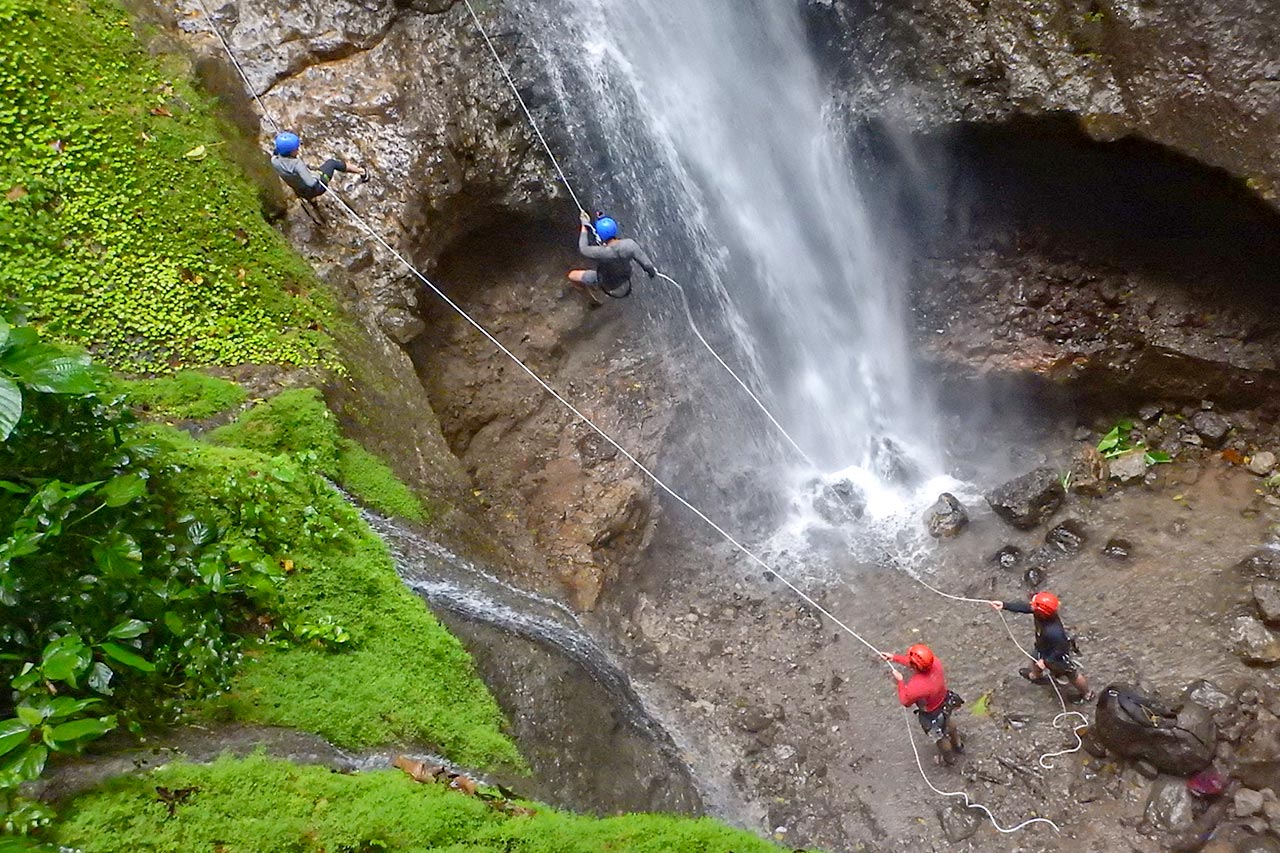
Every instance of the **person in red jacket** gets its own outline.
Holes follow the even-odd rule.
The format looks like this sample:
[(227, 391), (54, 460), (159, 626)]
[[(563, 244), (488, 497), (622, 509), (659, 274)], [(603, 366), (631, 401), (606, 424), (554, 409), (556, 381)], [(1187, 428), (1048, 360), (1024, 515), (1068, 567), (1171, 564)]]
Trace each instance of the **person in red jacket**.
[(920, 723), (926, 733), (937, 745), (939, 763), (949, 766), (955, 763), (955, 754), (962, 754), (964, 749), (956, 724), (951, 718), (952, 712), (964, 702), (958, 695), (948, 689), (942, 664), (927, 645), (915, 644), (903, 655), (882, 652), (881, 657), (887, 662), (910, 667), (914, 674), (907, 680), (900, 671), (891, 668), (892, 677), (896, 680), (899, 700), (905, 708), (915, 704)]

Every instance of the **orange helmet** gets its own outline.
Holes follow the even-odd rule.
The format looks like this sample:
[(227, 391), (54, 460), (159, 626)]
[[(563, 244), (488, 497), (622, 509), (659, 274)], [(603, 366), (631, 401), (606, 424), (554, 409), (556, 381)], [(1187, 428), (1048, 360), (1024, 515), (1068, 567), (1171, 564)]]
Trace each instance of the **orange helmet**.
[(1050, 592), (1038, 592), (1031, 599), (1030, 606), (1034, 615), (1038, 617), (1047, 619), (1053, 617), (1057, 613), (1059, 606), (1059, 600), (1056, 595)]
[(915, 644), (910, 647), (907, 652), (907, 657), (910, 664), (914, 669), (920, 672), (928, 670), (935, 663), (935, 656), (931, 649), (926, 645), (922, 644)]

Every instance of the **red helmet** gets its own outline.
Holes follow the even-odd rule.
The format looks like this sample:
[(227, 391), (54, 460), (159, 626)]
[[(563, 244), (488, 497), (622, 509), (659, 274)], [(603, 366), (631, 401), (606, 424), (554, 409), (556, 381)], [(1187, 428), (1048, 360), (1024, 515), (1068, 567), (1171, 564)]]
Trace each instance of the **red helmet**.
[(922, 672), (927, 670), (932, 667), (935, 661), (935, 656), (931, 649), (926, 645), (922, 644), (915, 644), (910, 647), (907, 652), (907, 657), (910, 664), (915, 670)]
[(1057, 613), (1059, 606), (1059, 600), (1056, 595), (1050, 592), (1038, 592), (1031, 599), (1030, 606), (1034, 615), (1038, 617), (1047, 619), (1053, 617)]

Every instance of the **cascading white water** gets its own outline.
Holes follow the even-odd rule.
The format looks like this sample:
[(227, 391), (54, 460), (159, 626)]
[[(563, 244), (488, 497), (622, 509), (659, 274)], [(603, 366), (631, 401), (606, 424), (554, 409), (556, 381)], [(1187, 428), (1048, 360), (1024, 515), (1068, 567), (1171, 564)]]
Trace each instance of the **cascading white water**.
[(704, 310), (718, 315), (763, 385), (768, 406), (813, 458), (830, 471), (843, 470), (875, 499), (910, 503), (886, 461), (902, 450), (912, 458), (919, 474), (933, 473), (930, 409), (913, 378), (906, 332), (903, 276), (874, 227), (875, 215), (859, 191), (843, 129), (830, 120), (828, 90), (810, 53), (798, 0), (532, 0), (521, 6), (522, 25), (536, 40), (578, 144), (576, 162), (597, 167), (589, 182), (599, 197), (610, 199), (634, 235), (650, 246), (673, 275), (692, 285)]

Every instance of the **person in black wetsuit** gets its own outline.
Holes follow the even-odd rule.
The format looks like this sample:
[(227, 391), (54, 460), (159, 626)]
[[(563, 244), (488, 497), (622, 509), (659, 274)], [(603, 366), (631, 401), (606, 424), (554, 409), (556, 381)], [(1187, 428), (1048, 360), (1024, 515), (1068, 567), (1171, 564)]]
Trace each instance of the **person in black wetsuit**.
[[(592, 226), (590, 216), (584, 211), (581, 216), (579, 251), (585, 257), (597, 262), (595, 270), (572, 270), (567, 275), (570, 282), (583, 289), (596, 303), (600, 302), (591, 288), (598, 288), (614, 298), (626, 297), (631, 290), (632, 261), (642, 267), (651, 279), (658, 275), (658, 270), (648, 256), (634, 240), (618, 238), (619, 228), (618, 223), (610, 217), (600, 216)], [(589, 232), (593, 229), (601, 245), (591, 245)]]
[(1021, 675), (1036, 684), (1046, 684), (1051, 676), (1066, 677), (1078, 692), (1077, 702), (1086, 702), (1094, 698), (1094, 694), (1073, 655), (1075, 646), (1058, 616), (1059, 602), (1057, 596), (1049, 592), (1039, 592), (1032, 596), (1029, 602), (1021, 601), (1005, 602), (994, 600), (988, 602), (993, 609), (1021, 613), (1028, 613), (1034, 615), (1036, 633), (1035, 648), (1038, 659), (1030, 666), (1020, 670)]

